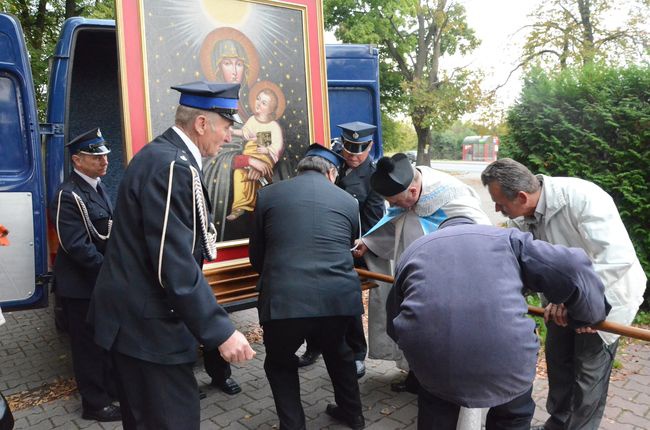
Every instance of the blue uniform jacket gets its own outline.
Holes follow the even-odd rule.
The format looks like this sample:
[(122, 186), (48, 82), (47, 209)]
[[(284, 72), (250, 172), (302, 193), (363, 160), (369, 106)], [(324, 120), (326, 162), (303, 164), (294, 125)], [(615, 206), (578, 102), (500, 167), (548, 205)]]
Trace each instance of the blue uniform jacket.
[[(121, 353), (143, 360), (161, 364), (178, 364), (196, 361), (198, 341), (208, 349), (217, 349), (235, 330), (226, 313), (218, 304), (202, 272), (201, 236), (195, 209), (190, 165), (198, 171), (198, 165), (178, 134), (170, 128), (139, 151), (129, 164), (119, 189), (114, 219), (115, 223), (92, 299), (88, 318), (94, 323), (96, 343), (108, 350), (114, 348)], [(204, 188), (203, 193), (207, 203), (207, 195)]]
[[(51, 205), (50, 218), (58, 235), (59, 245), (54, 265), (54, 271), (56, 282), (56, 294), (62, 297), (82, 299), (90, 299), (95, 282), (103, 261), (103, 256), (106, 246), (106, 241), (93, 234), (85, 225), (82, 210), (74, 197), (73, 192), (81, 199), (87, 210), (88, 218), (98, 233), (104, 236), (108, 233), (108, 225), (113, 211), (111, 203), (100, 196), (96, 190), (78, 174), (73, 171), (68, 178), (59, 188)], [(100, 181), (97, 187), (103, 187)], [(107, 195), (105, 188), (103, 193)]]

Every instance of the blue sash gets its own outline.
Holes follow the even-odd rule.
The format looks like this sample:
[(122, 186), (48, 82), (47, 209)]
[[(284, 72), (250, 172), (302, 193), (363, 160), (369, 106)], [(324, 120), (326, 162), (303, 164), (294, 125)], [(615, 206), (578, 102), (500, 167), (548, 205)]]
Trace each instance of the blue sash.
[[(437, 230), (440, 224), (448, 218), (447, 214), (441, 209), (439, 209), (432, 214), (425, 217), (418, 216), (424, 235), (428, 234)], [(369, 235), (380, 228), (387, 223), (392, 221), (398, 217), (406, 214), (406, 209), (399, 207), (390, 207), (387, 212), (364, 236), (364, 237)]]

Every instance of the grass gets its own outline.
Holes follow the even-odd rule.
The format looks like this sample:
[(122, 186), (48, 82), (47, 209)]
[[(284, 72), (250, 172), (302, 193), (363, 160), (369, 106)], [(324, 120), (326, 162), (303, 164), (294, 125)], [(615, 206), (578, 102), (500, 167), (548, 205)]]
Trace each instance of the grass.
[[(540, 339), (540, 344), (543, 346), (545, 342), (547, 330), (546, 326), (542, 317), (535, 316), (529, 315), (536, 323), (536, 331)], [(528, 293), (526, 296), (526, 300), (529, 305), (541, 307), (541, 300), (537, 294), (538, 293)]]
[(636, 316), (633, 322), (634, 325), (649, 326), (650, 324), (650, 312), (648, 311), (639, 311)]

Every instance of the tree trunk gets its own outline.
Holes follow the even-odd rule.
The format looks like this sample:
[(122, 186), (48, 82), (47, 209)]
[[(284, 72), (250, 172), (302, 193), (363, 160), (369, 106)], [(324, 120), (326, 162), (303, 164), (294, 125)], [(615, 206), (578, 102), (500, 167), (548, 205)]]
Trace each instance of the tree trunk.
[(429, 146), (431, 138), (431, 132), (429, 127), (414, 126), (418, 138), (417, 155), (416, 164), (421, 165), (430, 166), (430, 159)]
[(593, 28), (591, 20), (590, 0), (578, 0), (578, 6), (580, 14), (583, 38), (582, 42), (583, 46), (582, 53), (583, 51), (583, 64), (587, 64), (592, 63), (595, 55), (594, 48), (594, 37)]
[(76, 16), (78, 15), (77, 10), (76, 0), (66, 0), (65, 5), (65, 19)]

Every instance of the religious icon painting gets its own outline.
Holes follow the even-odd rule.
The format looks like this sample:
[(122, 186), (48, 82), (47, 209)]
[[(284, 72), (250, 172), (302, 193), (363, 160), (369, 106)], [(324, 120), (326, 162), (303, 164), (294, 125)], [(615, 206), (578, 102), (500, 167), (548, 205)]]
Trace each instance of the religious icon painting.
[(226, 142), (216, 156), (203, 159), (203, 176), (212, 205), (212, 217), (225, 258), (238, 258), (247, 254), (247, 241), (257, 190), (262, 186), (294, 176), (297, 163), (312, 141), (325, 142), (329, 132), (323, 37), (322, 2), (310, 0), (260, 1), (232, 0), (116, 0), (125, 125), (127, 146), (131, 155), (173, 123), (179, 95), (169, 87), (182, 83), (201, 80), (241, 84), (239, 110), (243, 123), (232, 127), (230, 142)]

